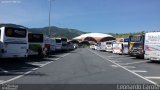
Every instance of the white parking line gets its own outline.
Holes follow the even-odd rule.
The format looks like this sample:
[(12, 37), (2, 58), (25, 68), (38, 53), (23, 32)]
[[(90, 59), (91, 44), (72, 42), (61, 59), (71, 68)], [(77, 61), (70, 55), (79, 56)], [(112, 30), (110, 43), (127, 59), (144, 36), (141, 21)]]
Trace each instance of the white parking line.
[(3, 82), (5, 80), (0, 80), (0, 82)]
[(44, 64), (32, 63), (31, 62), (32, 65), (39, 66), (44, 65)]
[(137, 68), (134, 66), (124, 66), (122, 67), (129, 68)]
[(47, 58), (50, 60), (56, 61), (61, 58)]
[(116, 65), (111, 65), (111, 67), (119, 67)]
[[(41, 67), (43, 67), (55, 61), (51, 61), (47, 63), (42, 65), (38, 68), (31, 69), (31, 70), (26, 72), (23, 74), (10, 79), (5, 81), (0, 82), (0, 84), (3, 84), (13, 81), (22, 77), (38, 69)], [(71, 53), (68, 53), (62, 56), (63, 57), (64, 57), (70, 54)], [(60, 58), (59, 57), (59, 59), (60, 59)]]
[(35, 68), (31, 70), (35, 71), (40, 68)]
[(118, 63), (122, 62), (123, 61), (115, 60), (117, 61), (112, 61)]
[(133, 72), (146, 72), (148, 71), (142, 70), (130, 70)]
[(147, 62), (145, 61), (141, 61), (137, 62), (127, 63), (117, 63), (120, 65), (129, 65), (142, 63)]
[(147, 62), (145, 61), (140, 61), (138, 62), (126, 63), (126, 65), (137, 64)]
[(149, 79), (145, 78), (145, 77), (138, 74), (134, 72), (133, 71), (126, 68), (116, 63), (109, 59), (105, 58), (99, 54), (92, 51), (88, 49), (88, 50), (97, 55), (105, 60), (106, 60), (116, 65), (129, 72), (147, 81), (152, 84), (156, 85), (156, 86), (160, 87), (160, 85), (157, 83)]
[(49, 61), (51, 62), (48, 62), (40, 66), (41, 67), (43, 67), (53, 62), (54, 61)]
[(150, 79), (160, 79), (160, 77), (155, 77), (149, 76), (145, 76), (145, 78)]
[(66, 56), (70, 54), (71, 53), (68, 53), (62, 56), (61, 57), (61, 58)]
[(128, 65), (125, 63), (117, 63), (120, 65)]
[[(131, 57), (118, 57), (118, 60), (126, 60), (131, 59)], [(114, 59), (116, 58), (111, 58)]]
[(115, 58), (120, 56), (106, 56), (104, 57), (111, 58)]
[(8, 73), (8, 71), (2, 68), (0, 68), (1, 71), (5, 73)]
[(56, 58), (53, 60), (57, 60), (61, 58)]

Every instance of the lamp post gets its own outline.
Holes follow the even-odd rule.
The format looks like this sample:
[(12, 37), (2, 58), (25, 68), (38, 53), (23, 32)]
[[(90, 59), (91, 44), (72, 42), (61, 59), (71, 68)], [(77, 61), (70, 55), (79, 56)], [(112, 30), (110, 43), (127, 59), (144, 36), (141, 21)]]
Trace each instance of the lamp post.
[(49, 0), (49, 27), (48, 32), (48, 36), (51, 37), (51, 7), (52, 3), (51, 2), (53, 1)]

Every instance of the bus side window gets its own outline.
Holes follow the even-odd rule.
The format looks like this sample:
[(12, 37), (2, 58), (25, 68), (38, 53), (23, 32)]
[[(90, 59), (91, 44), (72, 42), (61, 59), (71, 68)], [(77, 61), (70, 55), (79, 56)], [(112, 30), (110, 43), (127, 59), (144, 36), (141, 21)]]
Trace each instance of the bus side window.
[(0, 30), (0, 41), (1, 39), (1, 28)]

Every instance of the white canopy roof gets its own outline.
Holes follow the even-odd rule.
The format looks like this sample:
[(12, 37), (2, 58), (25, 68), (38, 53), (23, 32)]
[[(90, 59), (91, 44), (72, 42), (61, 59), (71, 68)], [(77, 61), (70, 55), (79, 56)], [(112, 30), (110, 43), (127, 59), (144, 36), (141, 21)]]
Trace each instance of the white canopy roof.
[(100, 33), (86, 33), (88, 34), (83, 34), (77, 37), (73, 38), (74, 39), (79, 39), (87, 37), (101, 37), (99, 38), (108, 37), (114, 37), (112, 35)]

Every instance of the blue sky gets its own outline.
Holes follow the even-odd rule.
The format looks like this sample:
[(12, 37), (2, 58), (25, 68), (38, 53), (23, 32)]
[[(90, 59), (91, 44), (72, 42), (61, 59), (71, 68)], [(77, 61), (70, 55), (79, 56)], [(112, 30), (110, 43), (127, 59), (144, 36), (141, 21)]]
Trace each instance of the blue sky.
[[(82, 31), (89, 32), (95, 32), (114, 33), (126, 33), (130, 32), (149, 31), (154, 31), (152, 30), (160, 31), (160, 0), (53, 0), (52, 4), (51, 25), (67, 28), (73, 28), (78, 29)], [(49, 0), (0, 0), (0, 23), (13, 23), (22, 25), (26, 26), (30, 28), (43, 27), (48, 25)], [(12, 2), (15, 1), (17, 2)]]

